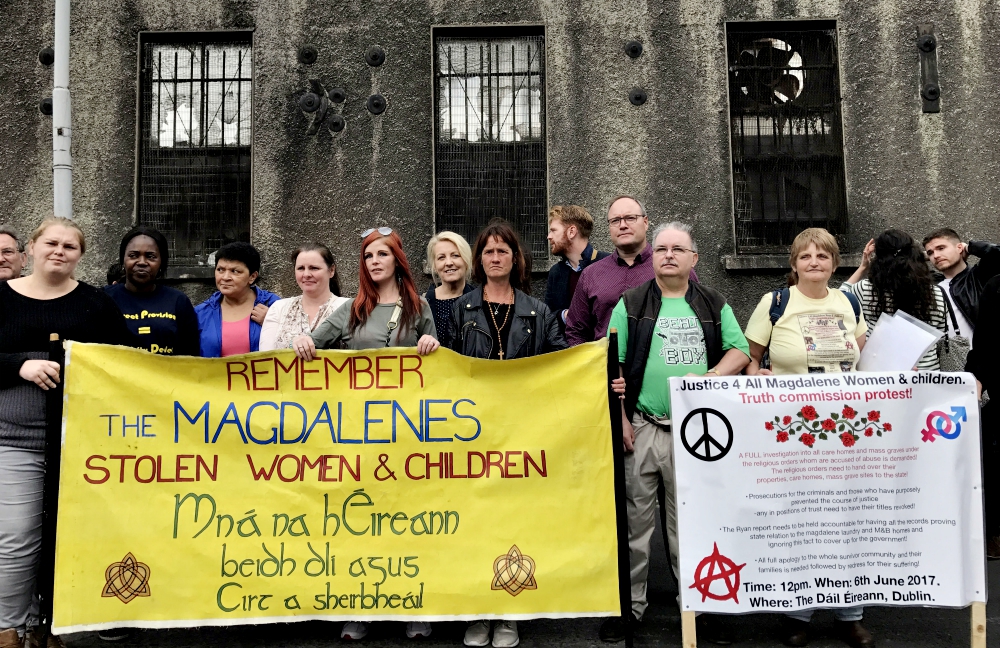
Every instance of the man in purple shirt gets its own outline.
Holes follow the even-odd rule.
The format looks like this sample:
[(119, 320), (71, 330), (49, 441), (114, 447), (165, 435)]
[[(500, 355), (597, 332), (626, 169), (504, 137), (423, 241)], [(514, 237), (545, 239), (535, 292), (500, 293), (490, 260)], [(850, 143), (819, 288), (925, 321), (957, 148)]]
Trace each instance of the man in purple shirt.
[[(614, 253), (589, 265), (581, 274), (566, 319), (566, 341), (572, 346), (604, 337), (614, 308), (626, 290), (633, 288), (654, 279), (654, 272), (651, 259), (652, 249), (646, 239), (649, 223), (644, 206), (632, 195), (619, 195), (613, 199), (609, 206), (607, 216), (611, 240), (616, 249)], [(692, 271), (690, 280), (697, 281), (697, 275)]]

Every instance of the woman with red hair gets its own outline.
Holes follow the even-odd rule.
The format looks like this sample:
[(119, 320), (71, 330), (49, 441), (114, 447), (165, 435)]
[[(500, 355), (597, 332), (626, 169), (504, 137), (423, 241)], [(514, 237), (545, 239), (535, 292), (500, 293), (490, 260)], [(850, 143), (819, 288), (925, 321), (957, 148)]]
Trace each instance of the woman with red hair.
[(316, 349), (343, 348), (356, 350), (391, 347), (416, 347), (421, 356), (430, 353), (439, 347), (432, 311), (427, 302), (419, 296), (399, 236), (390, 227), (366, 230), (362, 235), (360, 272), (358, 296), (342, 305), (311, 333), (298, 336), (292, 341), (292, 347), (300, 358), (307, 361), (314, 359)]

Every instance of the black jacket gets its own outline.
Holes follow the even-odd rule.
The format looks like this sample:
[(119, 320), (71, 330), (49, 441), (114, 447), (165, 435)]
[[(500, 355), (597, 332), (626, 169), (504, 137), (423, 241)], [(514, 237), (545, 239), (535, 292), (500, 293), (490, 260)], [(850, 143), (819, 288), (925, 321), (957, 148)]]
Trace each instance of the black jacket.
[[(514, 311), (508, 338), (504, 348), (504, 359), (522, 358), (567, 348), (567, 344), (559, 330), (557, 318), (543, 302), (528, 295), (519, 290), (515, 290)], [(483, 307), (483, 288), (479, 288), (461, 297), (453, 305), (450, 331), (452, 337), (451, 348), (462, 355), (479, 358), (489, 358), (493, 351), (493, 342), (488, 322), (488, 317)]]
[(997, 334), (997, 323), (1000, 319), (1000, 277), (995, 277), (985, 284), (980, 298), (978, 313), (979, 317), (972, 340), (972, 348), (967, 356), (966, 371), (973, 373), (990, 395), (989, 407), (994, 407), (994, 402), (1000, 403), (1000, 338)]
[[(623, 369), (626, 381), (625, 411), (630, 420), (634, 414), (642, 384), (655, 327), (661, 305), (663, 293), (654, 279), (624, 293), (623, 297), (628, 319), (628, 344)], [(724, 354), (721, 325), (721, 312), (727, 301), (719, 292), (690, 280), (685, 299), (697, 316), (702, 326), (707, 357), (707, 363), (710, 368), (718, 364)]]
[[(575, 271), (567, 265), (565, 257), (560, 256), (558, 261), (551, 267), (548, 273), (545, 297), (545, 303), (558, 318), (562, 311), (569, 308), (572, 296), (569, 292), (569, 282), (571, 275)], [(582, 253), (580, 264), (580, 272), (592, 263), (611, 254), (609, 253), (595, 250), (589, 243)]]
[(975, 328), (978, 317), (979, 299), (987, 282), (1000, 273), (1000, 246), (986, 241), (970, 241), (968, 245), (969, 255), (979, 257), (979, 262), (974, 266), (969, 266), (950, 281), (949, 291), (953, 301), (969, 323)]

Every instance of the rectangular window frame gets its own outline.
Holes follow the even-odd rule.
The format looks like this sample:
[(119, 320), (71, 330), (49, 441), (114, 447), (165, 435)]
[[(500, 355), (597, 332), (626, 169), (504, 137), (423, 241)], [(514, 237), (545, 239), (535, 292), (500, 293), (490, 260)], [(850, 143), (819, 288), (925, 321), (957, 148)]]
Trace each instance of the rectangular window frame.
[[(254, 228), (255, 196), (254, 188), (255, 142), (254, 132), (256, 82), (257, 56), (253, 29), (234, 30), (168, 31), (139, 31), (137, 41), (136, 60), (135, 137), (134, 141), (133, 204), (132, 221), (135, 226), (144, 223), (140, 212), (142, 189), (142, 174), (143, 148), (147, 143), (143, 141), (143, 93), (147, 82), (144, 73), (144, 48), (151, 44), (174, 44), (181, 45), (186, 43), (209, 42), (213, 44), (244, 43), (249, 44), (252, 70), (250, 75), (251, 101), (249, 155), (250, 159), (249, 190), (249, 218), (248, 227), (252, 240)], [(170, 280), (214, 280), (214, 267), (195, 263), (190, 259), (172, 256), (166, 279)]]
[(839, 230), (834, 233), (841, 245), (845, 247), (850, 237), (851, 218), (849, 183), (846, 164), (847, 150), (844, 138), (843, 85), (840, 45), (839, 21), (832, 19), (811, 20), (741, 21), (725, 21), (723, 37), (727, 75), (726, 92), (727, 144), (729, 156), (730, 204), (731, 223), (735, 254), (724, 256), (725, 267), (730, 270), (756, 270), (768, 268), (787, 268), (787, 243), (760, 245), (747, 244), (741, 240), (738, 224), (736, 162), (734, 155), (733, 108), (730, 92), (730, 34), (744, 32), (792, 32), (831, 31), (835, 62), (834, 80), (836, 84), (838, 124), (835, 142), (839, 149), (839, 167), (842, 184), (835, 196), (843, 205), (843, 213), (831, 215), (828, 220), (839, 221)]
[[(542, 23), (491, 23), (487, 24), (431, 25), (430, 32), (431, 43), (430, 52), (431, 73), (430, 94), (432, 108), (431, 113), (431, 215), (434, 232), (443, 230), (439, 225), (439, 213), (437, 185), (438, 181), (437, 167), (438, 159), (438, 108), (437, 67), (438, 39), (451, 37), (472, 38), (512, 38), (520, 36), (546, 36), (546, 25)], [(543, 75), (541, 97), (543, 118), (542, 125), (544, 130), (542, 140), (544, 151), (545, 168), (544, 201), (546, 225), (546, 231), (541, 233), (543, 238), (547, 232), (547, 214), (551, 189), (548, 101), (548, 84)], [(532, 254), (532, 272), (547, 272), (553, 260), (546, 247), (546, 254)], [(541, 63), (543, 74), (547, 76), (547, 47), (543, 47)], [(523, 238), (526, 233), (518, 231)], [(470, 245), (474, 245), (474, 240), (469, 240)], [(429, 267), (424, 270), (429, 273)]]

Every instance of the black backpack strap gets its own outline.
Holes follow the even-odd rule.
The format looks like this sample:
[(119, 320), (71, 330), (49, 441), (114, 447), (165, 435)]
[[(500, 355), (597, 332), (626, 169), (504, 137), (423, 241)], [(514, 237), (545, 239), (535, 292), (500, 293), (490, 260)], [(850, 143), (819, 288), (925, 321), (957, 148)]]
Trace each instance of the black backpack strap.
[(841, 291), (849, 301), (852, 307), (856, 320), (856, 324), (860, 322), (861, 314), (861, 305), (860, 301), (854, 293), (850, 291)]
[(790, 296), (790, 289), (788, 287), (772, 291), (772, 298), (771, 307), (769, 311), (770, 320), (772, 328), (783, 314), (787, 306)]
[(942, 287), (939, 284), (938, 288), (942, 293), (943, 298), (948, 315), (950, 318), (956, 337), (960, 337), (961, 333), (954, 311), (951, 305), (950, 300)]

